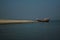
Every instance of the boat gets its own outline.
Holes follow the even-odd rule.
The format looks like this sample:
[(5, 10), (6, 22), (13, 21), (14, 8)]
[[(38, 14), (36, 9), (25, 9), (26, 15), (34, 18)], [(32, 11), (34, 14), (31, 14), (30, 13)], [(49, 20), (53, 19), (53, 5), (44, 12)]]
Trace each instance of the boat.
[(35, 21), (42, 22), (49, 22), (49, 18), (45, 18), (41, 20), (37, 20)]

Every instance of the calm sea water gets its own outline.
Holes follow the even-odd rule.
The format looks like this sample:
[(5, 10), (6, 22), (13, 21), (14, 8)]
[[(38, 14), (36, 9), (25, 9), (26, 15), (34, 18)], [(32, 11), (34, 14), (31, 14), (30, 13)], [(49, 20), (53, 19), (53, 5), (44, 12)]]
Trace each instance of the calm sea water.
[(39, 23), (35, 23), (21, 24), (10, 24), (0, 25), (0, 40), (60, 40), (60, 21), (51, 21), (48, 23), (41, 23), (43, 22)]

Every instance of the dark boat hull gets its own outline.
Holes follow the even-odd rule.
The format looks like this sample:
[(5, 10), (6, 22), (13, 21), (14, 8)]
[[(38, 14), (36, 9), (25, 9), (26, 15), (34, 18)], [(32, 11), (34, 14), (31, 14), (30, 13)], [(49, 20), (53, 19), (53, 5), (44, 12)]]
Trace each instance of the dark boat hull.
[(42, 22), (49, 22), (49, 20), (37, 20), (35, 21)]

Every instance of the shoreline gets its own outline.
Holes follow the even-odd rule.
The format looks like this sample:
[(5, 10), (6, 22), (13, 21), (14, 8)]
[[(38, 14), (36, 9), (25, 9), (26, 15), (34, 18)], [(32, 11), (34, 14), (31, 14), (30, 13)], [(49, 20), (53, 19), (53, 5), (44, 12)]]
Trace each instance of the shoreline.
[(13, 24), (20, 23), (34, 23), (39, 21), (27, 20), (0, 20), (0, 24), (10, 24), (15, 23)]

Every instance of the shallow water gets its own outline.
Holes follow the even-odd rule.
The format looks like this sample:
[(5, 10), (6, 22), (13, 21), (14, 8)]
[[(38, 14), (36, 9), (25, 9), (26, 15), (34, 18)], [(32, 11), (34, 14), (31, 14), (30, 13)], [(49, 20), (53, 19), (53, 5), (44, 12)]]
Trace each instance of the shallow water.
[(54, 20), (56, 21), (51, 21), (48, 23), (41, 23), (43, 22), (39, 23), (35, 23), (21, 24), (10, 24), (0, 25), (0, 40), (60, 40), (60, 21), (58, 21)]

